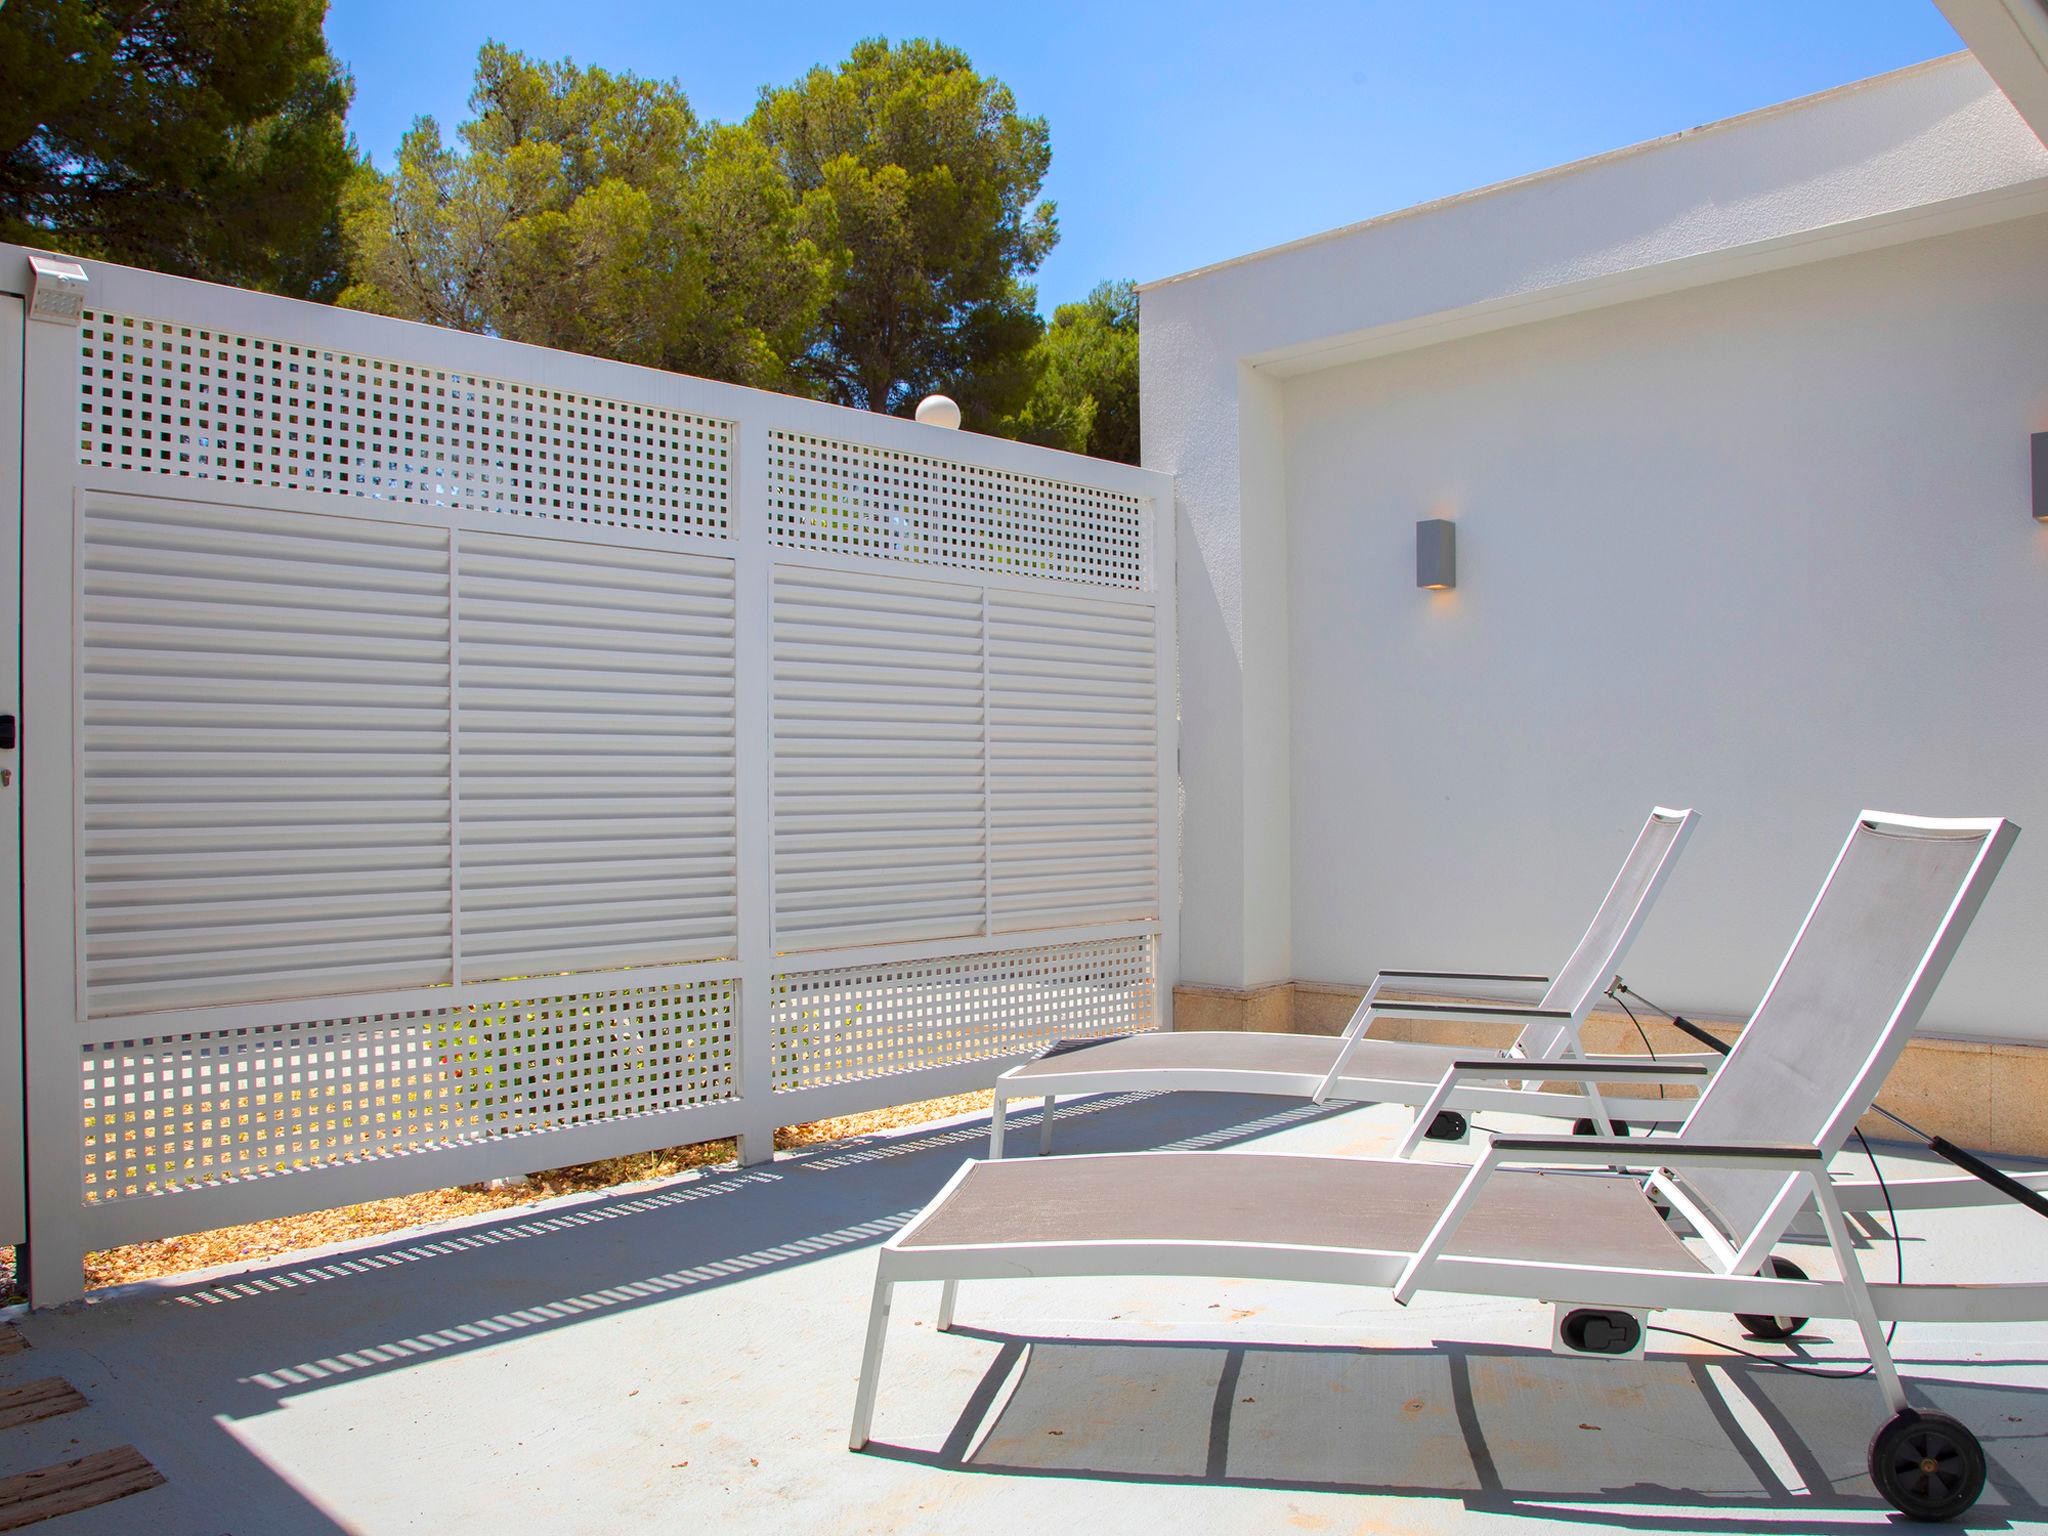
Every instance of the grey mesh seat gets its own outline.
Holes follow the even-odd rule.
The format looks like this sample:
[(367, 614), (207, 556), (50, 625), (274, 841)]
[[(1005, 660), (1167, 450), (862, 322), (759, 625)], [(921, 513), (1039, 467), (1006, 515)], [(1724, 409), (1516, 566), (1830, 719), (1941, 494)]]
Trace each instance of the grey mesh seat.
[[(1133, 1035), (1061, 1049), (1002, 1073), (995, 1084), (990, 1156), (1002, 1157), (1008, 1102), (1021, 1097), (1043, 1100), (1039, 1151), (1049, 1151), (1057, 1095), (1113, 1091), (1212, 1091), (1419, 1105), (1427, 1100), (1452, 1062), (1474, 1055), (1474, 1048), (1375, 1038), (1369, 1032), (1378, 1021), (1431, 1019), (1518, 1027), (1518, 1038), (1502, 1056), (1537, 1061), (1577, 1056), (1581, 1026), (1632, 942), (1698, 819), (1697, 812), (1654, 807), (1584, 934), (1555, 978), (1522, 972), (1379, 971), (1341, 1034), (1325, 1037), (1272, 1032), (1168, 1032)], [(1485, 1107), (1568, 1116), (1584, 1114), (1611, 1130), (1596, 1087), (1564, 1097), (1505, 1080), (1464, 1090), (1446, 1109), (1455, 1113)], [(1690, 1099), (1632, 1101), (1632, 1118), (1651, 1124), (1682, 1119)], [(1474, 1002), (1473, 996), (1521, 991), (1523, 1001)]]
[[(1924, 1515), (1929, 1504), (1907, 1486), (1914, 1475), (1964, 1507), (1982, 1484), (1982, 1457), (1964, 1426), (1911, 1406), (1886, 1346), (1884, 1320), (2025, 1320), (2048, 1316), (2048, 1285), (1875, 1285), (1864, 1282), (1843, 1210), (1870, 1202), (1845, 1200), (1826, 1168), (1896, 1062), (2018, 830), (2006, 821), (1934, 821), (1865, 812), (1857, 821), (1761, 1005), (1674, 1138), (1496, 1138), (1471, 1168), (1399, 1160), (1170, 1151), (969, 1163), (881, 1250), (850, 1443), (867, 1443), (893, 1286), (904, 1281), (943, 1281), (938, 1326), (950, 1328), (959, 1280), (1112, 1275), (1178, 1275), (1390, 1286), (1401, 1302), (1423, 1289), (1557, 1302), (1559, 1353), (1640, 1354), (1644, 1313), (1659, 1308), (1855, 1321), (1893, 1417), (1873, 1442), (1873, 1476), (1900, 1508)], [(1763, 1274), (1774, 1242), (1808, 1201), (1818, 1208), (1841, 1278), (1817, 1280)], [(1599, 1081), (1611, 1066), (1586, 1059), (1548, 1067), (1556, 1076)], [(1475, 1056), (1452, 1068), (1479, 1079), (1516, 1070), (1513, 1064)], [(1660, 1217), (1659, 1204), (1674, 1208), (1696, 1233), (1685, 1241)]]

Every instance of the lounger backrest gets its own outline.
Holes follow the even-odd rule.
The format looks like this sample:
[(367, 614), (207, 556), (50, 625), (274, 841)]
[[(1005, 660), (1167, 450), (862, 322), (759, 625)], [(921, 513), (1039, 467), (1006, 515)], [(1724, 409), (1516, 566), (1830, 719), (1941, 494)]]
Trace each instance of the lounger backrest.
[[(1695, 811), (1654, 808), (1581, 941), (1547, 989), (1541, 1007), (1568, 1010), (1582, 1020), (1598, 993), (1608, 985), (1697, 820)], [(1536, 1059), (1555, 1056), (1571, 1038), (1561, 1025), (1527, 1026), (1518, 1042), (1525, 1055)]]
[[(1752, 1142), (1815, 1146), (1831, 1157), (1882, 1089), (2019, 829), (2003, 820), (1936, 821), (1866, 812), (1860, 815), (1766, 996), (1681, 1132), (1681, 1141), (1705, 1144)], [(1775, 1172), (1695, 1168), (1682, 1177), (1736, 1248), (1754, 1257), (1766, 1252), (1808, 1196), (1800, 1181)]]

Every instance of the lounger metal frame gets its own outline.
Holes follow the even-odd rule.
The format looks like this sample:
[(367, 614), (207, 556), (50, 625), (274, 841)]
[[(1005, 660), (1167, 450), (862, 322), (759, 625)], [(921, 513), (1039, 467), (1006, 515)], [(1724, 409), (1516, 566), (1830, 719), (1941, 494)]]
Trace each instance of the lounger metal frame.
[[(1416, 1123), (1426, 1130), (1438, 1110), (1492, 1110), (1592, 1120), (1601, 1131), (1612, 1132), (1620, 1113), (1610, 1111), (1593, 1084), (1574, 1095), (1547, 1091), (1540, 1084), (1563, 1081), (1563, 1074), (1518, 1073), (1494, 1086), (1457, 1086), (1447, 1095), (1431, 1080), (1343, 1078), (1343, 1070), (1376, 1021), (1406, 1019), (1521, 1026), (1522, 1037), (1500, 1060), (1548, 1063), (1582, 1057), (1580, 1030), (1610, 978), (1605, 973), (1592, 978), (1567, 1007), (1539, 1007), (1536, 1003), (1399, 1000), (1382, 996), (1385, 991), (1471, 993), (1525, 988), (1540, 996), (1553, 979), (1543, 974), (1463, 971), (1383, 970), (1376, 974), (1341, 1034), (1342, 1047), (1329, 1070), (1319, 1075), (1270, 1070), (1168, 1067), (1149, 1070), (1090, 1070), (1085, 1047), (1075, 1050), (1072, 1071), (1054, 1076), (1014, 1067), (995, 1081), (989, 1156), (1003, 1157), (1010, 1100), (1041, 1099), (1039, 1153), (1050, 1153), (1057, 1096), (1062, 1094), (1173, 1090), (1265, 1094), (1339, 1102), (1434, 1104)], [(1629, 948), (1699, 820), (1695, 810), (1656, 806), (1602, 901), (1599, 912), (1626, 876), (1642, 839), (1661, 823), (1678, 822), (1677, 830), (1627, 917), (1603, 973)], [(1645, 1126), (1682, 1122), (1691, 1100), (1629, 1099), (1625, 1118)], [(1718, 1057), (1689, 1055), (1668, 1059), (1696, 1062), (1706, 1069), (1683, 1079), (1692, 1083), (1717, 1069)]]
[[(1982, 835), (1983, 840), (1948, 912), (1867, 1058), (1811, 1145), (1705, 1144), (1698, 1138), (1500, 1137), (1476, 1160), (1419, 1248), (1394, 1251), (1210, 1240), (1037, 1242), (905, 1248), (974, 1168), (965, 1163), (936, 1199), (881, 1249), (849, 1441), (858, 1450), (869, 1438), (893, 1288), (908, 1281), (941, 1281), (940, 1329), (951, 1328), (960, 1280), (1085, 1276), (1185, 1276), (1388, 1286), (1403, 1305), (1422, 1289), (1618, 1308), (1832, 1318), (1852, 1321), (1860, 1332), (1880, 1392), (1893, 1414), (1910, 1404), (1884, 1335), (1886, 1322), (2011, 1322), (2048, 1320), (2048, 1283), (1885, 1284), (1863, 1277), (1844, 1212), (1874, 1207), (1875, 1181), (1836, 1182), (1826, 1167), (1871, 1103), (1983, 898), (2018, 829), (2004, 820), (1902, 817), (1865, 811), (1859, 825)], [(1454, 1253), (1448, 1247), (1490, 1180), (1506, 1168), (1578, 1169), (1580, 1176), (1639, 1180), (1645, 1195), (1670, 1204), (1704, 1240), (1709, 1268), (1698, 1273), (1560, 1261), (1505, 1260)], [(1748, 1233), (1724, 1233), (1686, 1185), (1686, 1172), (1716, 1166), (1783, 1173), (1780, 1192)], [(1791, 1279), (1757, 1273), (1788, 1226), (1809, 1204), (1817, 1210), (1840, 1276), (1832, 1279)], [(1996, 1192), (1970, 1177), (1903, 1181), (1890, 1187), (1894, 1208), (1923, 1209), (1991, 1203)], [(1614, 1071), (1614, 1064), (1581, 1061), (1545, 1069), (1587, 1082)], [(1799, 931), (1803, 940), (1855, 837), (1853, 830)], [(1775, 992), (1799, 946), (1796, 940), (1765, 997)], [(1500, 1064), (1475, 1060), (1460, 1066), (1475, 1075)], [(2028, 1187), (2048, 1188), (2048, 1174), (2025, 1176)]]

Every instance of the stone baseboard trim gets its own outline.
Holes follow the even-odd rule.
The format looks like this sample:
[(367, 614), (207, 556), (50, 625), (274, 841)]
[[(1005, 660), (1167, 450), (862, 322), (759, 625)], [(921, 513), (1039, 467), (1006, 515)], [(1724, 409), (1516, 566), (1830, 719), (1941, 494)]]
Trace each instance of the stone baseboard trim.
[[(2048, 1158), (2048, 1047), (2022, 1043), (1919, 1037), (1912, 1041), (1879, 1097), (1881, 1103), (1929, 1132), (1981, 1151)], [(1331, 1035), (1341, 1031), (1364, 994), (1364, 985), (1295, 981), (1246, 989), (1186, 984), (1174, 988), (1175, 1022), (1179, 1029), (1268, 1031)], [(1483, 1027), (1407, 1023), (1384, 1026), (1377, 1033), (1384, 1038), (1412, 1038), (1496, 1048), (1512, 1038), (1512, 1032)], [(1622, 1013), (1601, 1011), (1590, 1016), (1583, 1035), (1589, 1051), (1633, 1055), (1644, 1049), (1634, 1027)], [(1664, 1022), (1642, 1020), (1654, 1051), (1696, 1052), (1700, 1047)], [(1902, 1132), (1874, 1114), (1863, 1121), (1865, 1134), (1898, 1141)], [(1700, 1022), (1730, 1040), (1740, 1028), (1737, 1021), (1701, 1018)]]

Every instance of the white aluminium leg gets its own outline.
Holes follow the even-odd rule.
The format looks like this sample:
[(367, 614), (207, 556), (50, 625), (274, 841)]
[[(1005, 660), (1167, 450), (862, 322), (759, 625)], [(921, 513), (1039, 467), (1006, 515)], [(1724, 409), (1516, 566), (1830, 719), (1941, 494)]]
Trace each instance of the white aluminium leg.
[(1043, 1101), (1039, 1143), (1039, 1155), (1044, 1156), (1051, 1152), (1056, 1097), (1047, 1094)]
[(953, 1324), (959, 1284), (958, 1279), (947, 1279), (942, 1284), (940, 1303), (937, 1322), (937, 1330), (941, 1332), (951, 1331)]
[(989, 1156), (991, 1160), (1000, 1160), (1004, 1153), (1004, 1147), (1007, 1097), (1000, 1082), (995, 1088), (992, 1110)]
[(868, 1443), (878, 1385), (878, 1380), (894, 1284), (878, 1271), (871, 1307), (849, 1441), (850, 1448), (858, 1451)]
[(1834, 1258), (1840, 1271), (1844, 1294), (1853, 1318), (1863, 1338), (1874, 1373), (1888, 1408), (1895, 1413), (1905, 1411), (1909, 1404), (1852, 1243), (1849, 1230), (1825, 1169), (1821, 1167), (1808, 1176)]
[(1617, 1135), (1612, 1119), (1607, 1110), (1597, 1085), (1588, 1082), (1583, 1085), (1584, 1091), (1590, 1102), (1591, 1110), (1591, 1118), (1599, 1136), (1611, 1138)]

